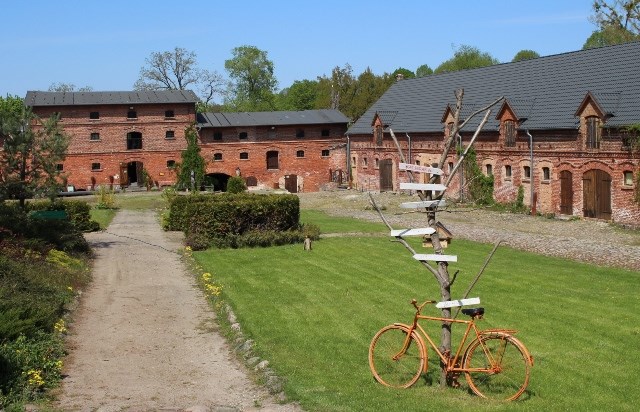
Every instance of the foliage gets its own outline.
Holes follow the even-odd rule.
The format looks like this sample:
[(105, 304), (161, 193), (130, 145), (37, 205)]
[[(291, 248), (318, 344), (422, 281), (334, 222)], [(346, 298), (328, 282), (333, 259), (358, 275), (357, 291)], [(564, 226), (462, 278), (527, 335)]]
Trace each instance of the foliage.
[(233, 194), (241, 193), (247, 190), (246, 182), (245, 181), (242, 177), (238, 176), (233, 176), (228, 179), (227, 184), (227, 192)]
[(4, 141), (3, 150), (0, 157), (0, 200), (13, 199), (18, 199), (23, 207), (26, 199), (35, 196), (45, 195), (53, 199), (61, 189), (62, 185), (57, 165), (64, 160), (69, 141), (69, 137), (63, 133), (62, 128), (59, 124), (59, 115), (53, 115), (47, 119), (41, 119), (33, 113), (31, 108), (23, 104), (21, 99), (14, 97), (0, 98), (0, 136)]
[(635, 176), (635, 186), (634, 199), (637, 204), (640, 205), (640, 170), (639, 168), (636, 172)]
[(316, 81), (308, 80), (296, 81), (289, 87), (284, 89), (278, 94), (277, 103), (278, 110), (293, 110), (297, 111), (306, 110), (311, 110), (316, 109), (315, 104), (318, 92), (318, 82)]
[(538, 58), (541, 56), (536, 52), (532, 50), (524, 49), (522, 50), (521, 50), (516, 54), (512, 60), (512, 62), (515, 62), (533, 59)]
[(278, 84), (274, 72), (274, 64), (267, 56), (267, 52), (261, 50), (254, 46), (245, 45), (233, 49), (231, 59), (225, 61), (225, 67), (232, 82), (225, 100), (226, 105), (236, 111), (266, 111), (275, 109), (274, 95)]
[(115, 201), (115, 194), (114, 190), (105, 185), (100, 185), (96, 191), (95, 194), (96, 199), (96, 203), (95, 207), (98, 209), (112, 209), (116, 208)]
[(198, 190), (201, 186), (204, 180), (205, 170), (206, 164), (204, 159), (200, 153), (201, 149), (198, 143), (198, 134), (194, 126), (193, 124), (185, 130), (185, 138), (187, 141), (187, 148), (181, 154), (182, 161), (179, 168), (177, 186), (181, 188), (187, 188), (191, 190)]
[(448, 60), (440, 64), (433, 72), (436, 74), (451, 72), (468, 69), (484, 67), (494, 65), (499, 63), (499, 61), (486, 52), (481, 52), (478, 48), (467, 45), (461, 45), (458, 49), (454, 51), (454, 56)]
[(423, 64), (416, 69), (416, 77), (424, 77), (433, 74), (433, 69), (426, 64)]
[(83, 92), (90, 92), (94, 90), (91, 86), (87, 86), (79, 88), (76, 88), (75, 84), (70, 83), (54, 82), (49, 86), (48, 91), (53, 92), (76, 92), (74, 91)]
[(493, 175), (487, 176), (482, 173), (477, 161), (475, 149), (470, 148), (463, 161), (463, 167), (465, 180), (468, 190), (470, 200), (479, 205), (490, 205), (494, 203), (493, 195), (494, 185), (494, 179)]
[(396, 79), (397, 79), (397, 75), (401, 74), (403, 77), (403, 79), (409, 79), (414, 78), (416, 77), (415, 73), (405, 68), (400, 68), (396, 69), (392, 74), (391, 72), (391, 78)]
[(141, 68), (139, 78), (134, 85), (134, 90), (185, 90), (195, 87), (199, 92), (200, 98), (207, 104), (211, 102), (214, 96), (221, 93), (224, 82), (220, 74), (214, 71), (209, 71), (198, 67), (196, 54), (183, 48), (177, 47), (172, 51), (154, 52), (145, 60), (146, 65)]
[(587, 40), (583, 46), (583, 49), (618, 44), (640, 40), (640, 0), (615, 0), (611, 1), (599, 0), (593, 1), (593, 8), (594, 14), (589, 18), (598, 28)]
[(53, 211), (57, 210), (66, 212), (69, 220), (75, 229), (76, 231), (89, 232), (99, 230), (99, 226), (96, 222), (92, 221), (90, 213), (91, 207), (88, 203), (82, 200), (58, 200), (54, 202), (43, 202), (45, 201), (32, 202), (28, 204), (28, 210), (33, 211), (42, 211), (44, 210)]

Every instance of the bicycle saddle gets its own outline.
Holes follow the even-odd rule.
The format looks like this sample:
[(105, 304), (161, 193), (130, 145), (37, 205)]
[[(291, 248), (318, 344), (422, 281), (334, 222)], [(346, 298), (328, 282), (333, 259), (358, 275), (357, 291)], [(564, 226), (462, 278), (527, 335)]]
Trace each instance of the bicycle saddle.
[(480, 307), (476, 308), (462, 309), (462, 313), (471, 317), (473, 317), (482, 316), (484, 313), (484, 308)]

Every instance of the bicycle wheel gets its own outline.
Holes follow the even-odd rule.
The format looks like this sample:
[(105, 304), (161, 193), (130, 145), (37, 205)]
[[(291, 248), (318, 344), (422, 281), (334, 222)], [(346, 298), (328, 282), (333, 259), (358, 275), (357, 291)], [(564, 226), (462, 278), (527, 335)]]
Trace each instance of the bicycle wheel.
[[(524, 392), (528, 384), (531, 362), (528, 352), (524, 345), (514, 337), (505, 333), (492, 333), (483, 335), (480, 340), (476, 339), (470, 344), (465, 353), (463, 364), (465, 369), (470, 369), (465, 373), (467, 383), (472, 391), (480, 397), (498, 400), (515, 400)], [(487, 350), (488, 354), (485, 353), (483, 347)]]
[(427, 359), (425, 346), (423, 341), (416, 332), (412, 332), (408, 347), (403, 352), (403, 346), (409, 330), (409, 326), (394, 324), (383, 328), (373, 337), (369, 350), (369, 363), (371, 371), (378, 382), (386, 386), (398, 388), (407, 388), (416, 382), (425, 369)]

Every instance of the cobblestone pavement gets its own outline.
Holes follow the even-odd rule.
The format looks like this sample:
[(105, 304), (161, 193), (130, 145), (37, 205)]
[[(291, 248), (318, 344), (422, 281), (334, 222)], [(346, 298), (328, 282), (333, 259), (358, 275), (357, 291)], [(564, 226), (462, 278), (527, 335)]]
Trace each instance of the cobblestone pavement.
[[(438, 213), (437, 218), (457, 237), (481, 242), (494, 243), (499, 239), (503, 239), (503, 244), (514, 248), (551, 256), (561, 257), (604, 266), (618, 267), (640, 272), (640, 230), (626, 229), (603, 221), (576, 219), (565, 220), (495, 211), (451, 207)], [(307, 193), (299, 195), (303, 207), (319, 209), (336, 216), (347, 216), (374, 221), (381, 221), (380, 217), (371, 207), (368, 194), (355, 191), (333, 191), (331, 192)], [(407, 209), (399, 209), (399, 203), (418, 200), (416, 196), (387, 193), (377, 193), (372, 195), (378, 205), (384, 208), (383, 212), (385, 217), (394, 228), (407, 228), (424, 227), (426, 223), (426, 215), (419, 212), (407, 213)]]

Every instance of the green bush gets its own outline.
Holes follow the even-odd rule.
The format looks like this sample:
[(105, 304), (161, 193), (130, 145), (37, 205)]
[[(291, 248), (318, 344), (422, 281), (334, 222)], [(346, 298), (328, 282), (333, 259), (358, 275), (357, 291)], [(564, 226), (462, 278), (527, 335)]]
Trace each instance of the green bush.
[(227, 186), (227, 193), (235, 194), (244, 192), (248, 189), (247, 188), (245, 181), (242, 177), (238, 176), (233, 176), (228, 179)]

